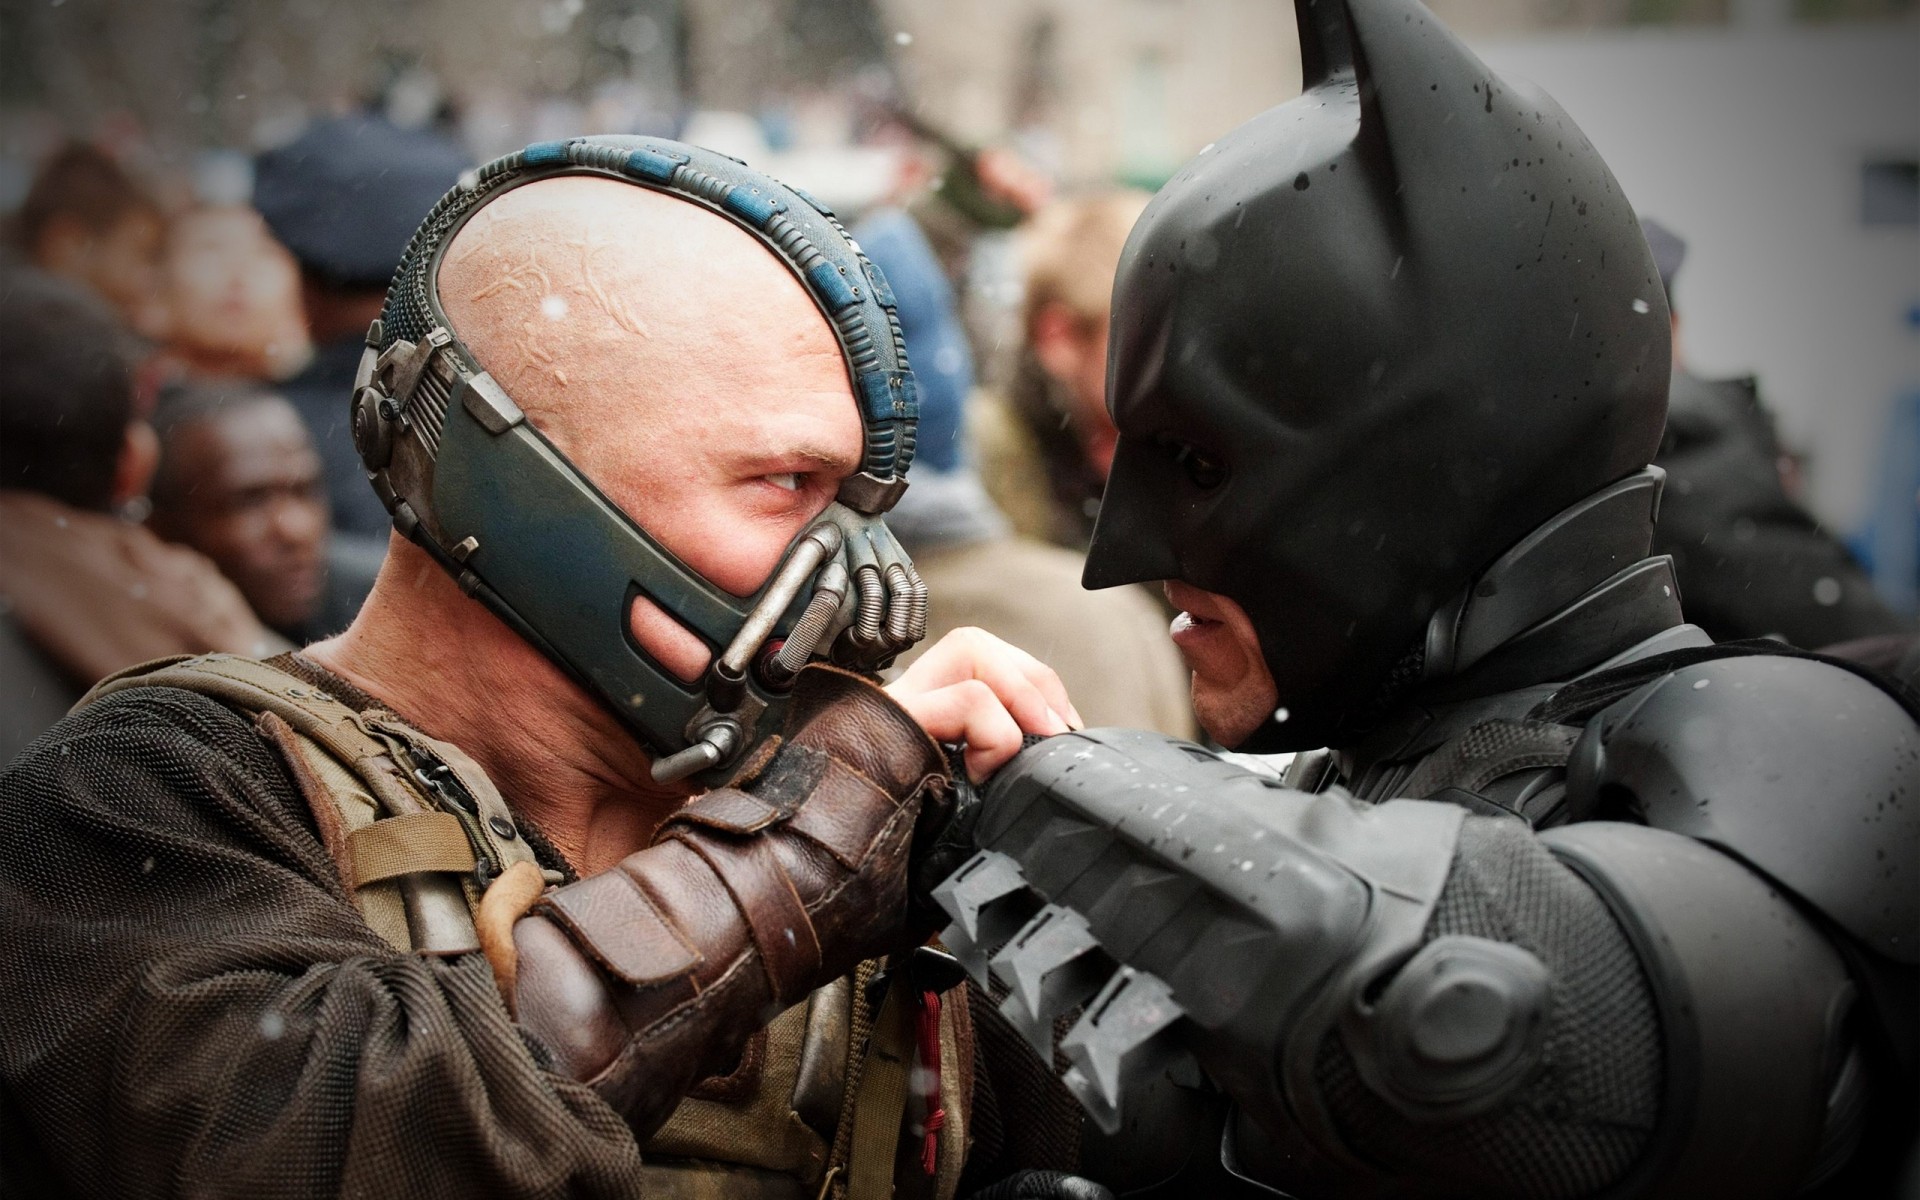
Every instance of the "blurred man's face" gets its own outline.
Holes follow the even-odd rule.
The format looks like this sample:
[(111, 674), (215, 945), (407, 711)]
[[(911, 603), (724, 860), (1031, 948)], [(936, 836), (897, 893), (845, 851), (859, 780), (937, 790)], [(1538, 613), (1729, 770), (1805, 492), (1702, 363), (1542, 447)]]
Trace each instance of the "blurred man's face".
[(230, 359), (238, 369), (267, 378), (281, 378), (300, 366), (308, 351), (300, 298), (298, 269), (290, 254), (273, 239), (258, 215), (245, 208), (199, 210), (178, 218), (171, 232), (165, 266), (173, 346), (190, 358)]
[(1191, 695), (1195, 713), (1204, 729), (1223, 746), (1233, 748), (1257, 730), (1279, 704), (1278, 690), (1249, 617), (1235, 601), (1172, 579), (1163, 584), (1168, 603), (1181, 610), (1172, 623), (1171, 635), (1192, 673)]
[[(439, 271), (441, 299), (453, 328), (538, 427), (616, 504), (697, 573), (736, 595), (748, 595), (766, 580), (791, 543), (831, 502), (840, 482), (858, 468), (865, 439), (842, 355), (826, 320), (786, 268), (745, 231), (691, 204), (608, 179), (563, 178), (529, 184), (488, 205), (454, 237)], [(634, 635), (662, 664), (686, 680), (699, 677), (710, 659), (706, 644), (642, 597), (629, 612)]]
[(1058, 383), (1070, 403), (1069, 419), (1079, 437), (1088, 461), (1102, 479), (1109, 473), (1118, 436), (1107, 409), (1105, 392), (1109, 321), (1105, 312), (1090, 318), (1055, 303), (1035, 314), (1030, 335), (1036, 357), (1045, 371)]
[(153, 529), (162, 536), (205, 554), (236, 585), (264, 623), (282, 629), (297, 628), (315, 615), (325, 582), (328, 520), (320, 463), (304, 424), (291, 406), (277, 398), (234, 408), (174, 430), (169, 441), (165, 472), (170, 485), (154, 498)]
[(114, 306), (133, 331), (152, 340), (165, 336), (168, 320), (161, 271), (165, 226), (157, 213), (134, 211), (104, 230), (90, 230), (74, 218), (57, 218), (43, 232), (33, 251), (36, 264), (49, 272), (86, 285)]

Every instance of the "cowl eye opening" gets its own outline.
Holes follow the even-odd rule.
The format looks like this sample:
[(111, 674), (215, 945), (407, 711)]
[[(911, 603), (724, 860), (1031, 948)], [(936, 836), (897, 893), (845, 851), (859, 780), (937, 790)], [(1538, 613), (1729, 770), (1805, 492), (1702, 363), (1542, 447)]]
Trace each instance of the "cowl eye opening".
[(1175, 463), (1196, 488), (1210, 491), (1222, 485), (1230, 473), (1223, 458), (1191, 443), (1172, 439), (1164, 439), (1162, 443), (1172, 456)]

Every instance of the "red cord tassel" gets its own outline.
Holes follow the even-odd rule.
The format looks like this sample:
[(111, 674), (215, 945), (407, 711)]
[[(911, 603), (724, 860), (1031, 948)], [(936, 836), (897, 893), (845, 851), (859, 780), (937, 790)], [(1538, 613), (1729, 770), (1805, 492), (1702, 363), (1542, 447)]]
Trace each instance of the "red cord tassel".
[(922, 1110), (929, 1114), (923, 1123), (924, 1137), (921, 1162), (925, 1175), (936, 1174), (938, 1151), (938, 1131), (944, 1126), (945, 1116), (944, 1109), (940, 1107), (941, 1055), (939, 1032), (941, 1001), (939, 993), (928, 990), (920, 993), (916, 1016), (916, 1034), (918, 1066), (927, 1073), (922, 1077)]

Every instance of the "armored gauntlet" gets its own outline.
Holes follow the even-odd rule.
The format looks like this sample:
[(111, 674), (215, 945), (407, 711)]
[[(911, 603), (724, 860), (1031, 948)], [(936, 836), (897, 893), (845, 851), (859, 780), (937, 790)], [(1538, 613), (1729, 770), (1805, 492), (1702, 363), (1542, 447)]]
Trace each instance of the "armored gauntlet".
[[(1188, 1051), (1241, 1110), (1222, 1149), (1226, 1168), (1307, 1195), (1787, 1195), (1846, 1157), (1865, 1088), (1849, 1076), (1846, 1014), (1855, 989), (1826, 938), (1768, 881), (1702, 841), (1642, 826), (1591, 820), (1536, 834), (1523, 822), (1424, 799), (1362, 803), (1337, 789), (1310, 795), (1161, 735), (1100, 729), (1055, 737), (1025, 751), (989, 783), (971, 831), (980, 852), (932, 893), (954, 922), (942, 939), (983, 983), (989, 972), (1008, 988), (1001, 1011), (1044, 1057), (1067, 1059), (1066, 1084), (1110, 1136), (1170, 1059)], [(1702, 811), (1672, 765), (1641, 766), (1678, 743), (1619, 722), (1596, 769), (1641, 769), (1648, 812), (1665, 803)], [(1718, 804), (1717, 837), (1734, 827), (1735, 800)], [(1055, 1020), (1072, 1012), (1079, 1019), (1055, 1046)], [(1659, 696), (1623, 702), (1637, 721)]]
[(546, 894), (513, 929), (519, 962), (513, 997), (519, 1021), (552, 1049), (561, 1070), (593, 1084), (643, 1134), (663, 1121), (694, 1081), (729, 1067), (747, 1037), (778, 1013), (865, 958), (911, 941), (906, 915), (906, 865), (922, 812), (945, 802), (948, 773), (939, 747), (879, 689), (856, 675), (816, 664), (800, 672), (782, 735), (761, 749), (729, 787), (705, 793), (667, 820), (651, 847), (628, 856), (613, 869)]
[(989, 967), (1011, 991), (1001, 1011), (1045, 1057), (1052, 1058), (1054, 1022), (1077, 1008), (1081, 1018), (1056, 1047), (1072, 1065), (1064, 1081), (1108, 1134), (1120, 1131), (1122, 1092), (1153, 1073), (1181, 1047), (1194, 1049), (1217, 1082), (1261, 1123), (1278, 1129), (1318, 1103), (1313, 1070), (1318, 1044), (1348, 1011), (1345, 1002), (1413, 953), (1446, 879), (1465, 812), (1452, 806), (1405, 801), (1369, 808), (1345, 798), (1293, 792), (1187, 744), (1155, 734), (1099, 729), (1050, 739), (1026, 751), (990, 783), (973, 832), (982, 852), (934, 890), (932, 899), (954, 919), (942, 940), (983, 982)]

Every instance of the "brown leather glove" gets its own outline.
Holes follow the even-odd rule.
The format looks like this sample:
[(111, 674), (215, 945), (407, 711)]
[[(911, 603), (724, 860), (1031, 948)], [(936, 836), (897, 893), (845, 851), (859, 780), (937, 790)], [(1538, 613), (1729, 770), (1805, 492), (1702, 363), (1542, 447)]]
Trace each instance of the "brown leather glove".
[(693, 1082), (730, 1067), (753, 1030), (863, 959), (911, 941), (906, 922), (907, 860), (922, 813), (944, 803), (949, 776), (938, 746), (878, 687), (857, 675), (815, 664), (798, 676), (782, 736), (763, 747), (730, 786), (698, 796), (666, 822), (652, 844), (606, 872), (547, 893), (512, 929), (519, 962), (513, 996), (518, 1020), (555, 1052), (560, 1069), (592, 1084), (643, 1136), (663, 1122)]

